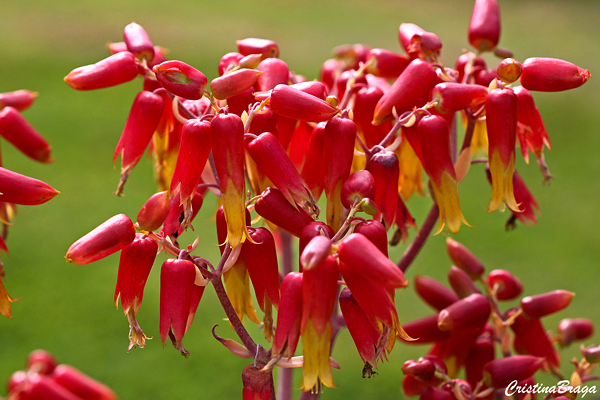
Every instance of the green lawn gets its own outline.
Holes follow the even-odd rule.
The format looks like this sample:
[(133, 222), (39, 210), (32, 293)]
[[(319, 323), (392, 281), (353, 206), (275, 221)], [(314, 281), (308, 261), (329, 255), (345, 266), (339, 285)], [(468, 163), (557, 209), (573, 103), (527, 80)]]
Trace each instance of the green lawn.
[[(152, 339), (146, 348), (127, 352), (127, 320), (112, 302), (118, 262), (117, 254), (85, 267), (66, 263), (63, 256), (71, 243), (108, 218), (122, 212), (134, 219), (142, 203), (155, 191), (150, 162), (143, 159), (131, 175), (123, 197), (114, 197), (119, 171), (112, 168), (111, 159), (132, 102), (142, 83), (138, 80), (119, 87), (90, 92), (73, 91), (61, 80), (72, 69), (106, 57), (105, 43), (122, 40), (122, 28), (133, 20), (144, 26), (155, 43), (170, 49), (169, 57), (190, 63), (213, 79), (221, 55), (236, 50), (235, 40), (250, 37), (270, 38), (279, 44), (282, 59), (296, 72), (315, 79), (321, 63), (330, 57), (333, 46), (359, 42), (400, 52), (396, 31), (401, 22), (413, 22), (438, 35), (444, 44), (442, 59), (450, 66), (467, 45), (467, 29), (473, 2), (469, 0), (412, 2), (407, 0), (345, 1), (288, 1), (258, 0), (250, 2), (132, 1), (6, 0), (0, 3), (0, 93), (24, 88), (40, 92), (35, 105), (23, 115), (52, 143), (55, 162), (46, 166), (28, 160), (2, 140), (2, 163), (9, 169), (44, 180), (62, 192), (49, 203), (37, 207), (22, 206), (7, 241), (11, 257), (1, 256), (7, 272), (5, 284), (11, 296), (21, 299), (13, 305), (13, 319), (0, 318), (0, 383), (24, 365), (27, 353), (42, 347), (54, 353), (59, 360), (74, 365), (109, 385), (125, 400), (210, 398), (219, 399), (240, 398), (242, 369), (249, 361), (234, 357), (211, 337), (210, 328), (217, 323), (220, 336), (233, 337), (212, 289), (207, 290), (193, 325), (183, 342), (193, 355), (185, 360), (170, 345), (162, 349), (158, 332), (159, 261), (155, 266), (147, 285), (138, 321)], [(597, 235), (599, 198), (600, 98), (596, 75), (600, 70), (599, 2), (591, 1), (500, 0), (503, 28), (500, 46), (510, 48), (519, 61), (534, 56), (563, 58), (590, 70), (593, 76), (584, 87), (565, 93), (534, 93), (554, 149), (545, 156), (556, 179), (546, 187), (534, 160), (527, 166), (519, 159), (517, 167), (542, 208), (538, 225), (504, 232), (506, 213), (485, 213), (490, 191), (481, 165), (476, 165), (459, 189), (464, 213), (473, 228), (463, 227), (455, 238), (470, 248), (489, 269), (506, 268), (520, 276), (528, 295), (562, 288), (578, 293), (568, 309), (546, 319), (546, 329), (554, 329), (560, 318), (585, 316), (600, 324), (600, 297), (597, 286), (600, 252)], [(381, 365), (376, 379), (360, 380), (362, 366), (348, 333), (342, 332), (333, 354), (343, 368), (333, 373), (338, 389), (327, 389), (323, 399), (362, 398), (401, 399), (402, 361), (423, 355), (427, 349), (398, 344), (387, 363)], [(444, 280), (451, 263), (445, 251), (444, 234), (432, 237), (407, 275), (411, 281), (417, 273)], [(201, 244), (196, 253), (215, 262), (219, 254), (213, 220), (214, 198), (206, 201), (193, 231), (185, 234), (182, 244), (201, 236)], [(397, 302), (401, 323), (430, 313), (410, 289), (398, 293)], [(414, 198), (407, 204), (420, 226), (430, 205), (430, 198)], [(567, 361), (578, 353), (575, 348), (562, 351), (565, 374), (572, 371)], [(398, 260), (406, 245), (392, 249), (391, 258)], [(588, 343), (600, 342), (598, 333)], [(261, 333), (250, 327), (257, 340)]]

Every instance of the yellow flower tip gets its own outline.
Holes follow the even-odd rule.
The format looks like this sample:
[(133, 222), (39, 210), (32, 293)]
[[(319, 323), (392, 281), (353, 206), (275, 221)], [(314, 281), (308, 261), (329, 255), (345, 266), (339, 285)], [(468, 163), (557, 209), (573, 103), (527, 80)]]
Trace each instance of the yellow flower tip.
[(441, 176), (439, 186), (432, 180), (431, 182), (434, 193), (439, 209), (439, 217), (438, 230), (432, 235), (436, 235), (442, 232), (445, 226), (453, 233), (457, 233), (461, 227), (461, 222), (470, 227), (471, 226), (466, 220), (460, 207), (457, 184), (456, 180), (452, 178), (448, 172), (444, 171)]
[(505, 167), (502, 162), (498, 151), (494, 151), (491, 157), (489, 171), (490, 169), (492, 188), (492, 193), (490, 202), (488, 206), (488, 212), (492, 212), (500, 207), (503, 211), (503, 202), (510, 209), (515, 212), (522, 212), (514, 196), (513, 181), (513, 176), (515, 169), (515, 159), (513, 154)]
[(312, 321), (309, 321), (302, 335), (302, 341), (304, 358), (302, 387), (304, 391), (314, 391), (318, 386), (319, 382), (328, 387), (333, 388), (335, 387), (333, 380), (329, 355), (332, 331), (331, 325), (329, 322), (324, 334), (319, 336), (314, 327)]

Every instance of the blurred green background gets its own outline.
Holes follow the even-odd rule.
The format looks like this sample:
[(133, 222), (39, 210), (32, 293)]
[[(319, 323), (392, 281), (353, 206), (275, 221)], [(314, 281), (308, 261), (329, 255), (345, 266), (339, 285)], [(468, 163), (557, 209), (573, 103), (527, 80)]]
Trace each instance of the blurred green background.
[[(91, 2), (60, 0), (0, 1), (0, 93), (24, 88), (39, 92), (35, 105), (23, 114), (53, 145), (54, 164), (36, 164), (2, 141), (2, 161), (7, 168), (48, 182), (62, 193), (49, 203), (35, 207), (22, 206), (7, 239), (11, 257), (1, 256), (6, 268), (6, 289), (19, 301), (13, 304), (13, 319), (0, 318), (0, 382), (6, 381), (14, 370), (22, 369), (28, 352), (37, 348), (48, 349), (61, 361), (73, 365), (112, 387), (122, 399), (240, 398), (242, 368), (249, 362), (232, 355), (211, 337), (209, 328), (218, 323), (217, 334), (233, 337), (212, 289), (208, 289), (184, 344), (193, 354), (185, 360), (169, 345), (163, 349), (158, 336), (159, 261), (148, 282), (138, 319), (147, 334), (155, 337), (146, 348), (127, 352), (128, 324), (121, 310), (114, 310), (113, 296), (117, 272), (118, 254), (86, 266), (67, 264), (63, 257), (71, 243), (114, 214), (125, 213), (133, 219), (144, 202), (155, 191), (150, 162), (144, 159), (133, 171), (122, 198), (114, 197), (119, 171), (112, 168), (111, 159), (134, 96), (142, 88), (139, 80), (117, 87), (91, 92), (78, 92), (69, 88), (62, 79), (70, 70), (105, 58), (107, 42), (122, 40), (122, 28), (133, 20), (145, 27), (155, 44), (170, 48), (169, 57), (189, 63), (214, 79), (221, 55), (236, 50), (235, 40), (250, 37), (274, 39), (291, 70), (315, 79), (322, 62), (331, 56), (333, 47), (351, 42), (401, 51), (396, 32), (400, 23), (411, 22), (437, 34), (444, 44), (442, 58), (450, 67), (468, 44), (467, 31), (473, 0), (438, 1), (381, 0), (375, 1), (305, 0), (301, 2), (265, 0), (221, 2), (182, 0), (175, 2), (98, 0)], [(565, 93), (534, 93), (554, 148), (545, 155), (555, 179), (545, 187), (535, 161), (526, 166), (520, 159), (517, 167), (542, 208), (538, 225), (505, 232), (504, 223), (509, 214), (484, 212), (491, 192), (481, 166), (475, 166), (459, 189), (464, 213), (473, 228), (464, 227), (454, 237), (472, 250), (489, 269), (506, 268), (521, 277), (527, 295), (563, 288), (578, 293), (568, 309), (545, 319), (546, 329), (554, 329), (562, 317), (587, 317), (600, 324), (598, 215), (599, 198), (600, 98), (596, 74), (600, 72), (600, 25), (600, 2), (589, 0), (570, 1), (500, 0), (503, 28), (500, 45), (511, 49), (518, 61), (535, 56), (563, 58), (590, 70), (593, 78), (583, 87)], [(398, 344), (387, 363), (382, 363), (375, 379), (361, 379), (362, 364), (346, 330), (340, 336), (333, 354), (343, 368), (333, 373), (338, 389), (325, 389), (324, 399), (360, 398), (401, 399), (402, 361), (423, 355), (427, 348)], [(407, 275), (411, 281), (417, 273), (444, 281), (451, 263), (445, 251), (445, 235), (432, 237)], [(200, 236), (201, 244), (196, 253), (216, 262), (218, 256), (216, 234), (211, 218), (216, 202), (208, 200), (195, 223), (196, 231), (185, 235), (182, 244)], [(401, 323), (430, 313), (410, 288), (398, 294), (397, 304)], [(407, 204), (420, 226), (430, 205), (430, 198), (414, 198)], [(567, 376), (573, 371), (567, 361), (578, 354), (575, 347), (561, 351)], [(390, 253), (396, 261), (406, 248), (401, 244)], [(251, 325), (250, 332), (259, 340), (261, 334)], [(598, 333), (588, 343), (600, 342)], [(0, 383), (0, 395), (7, 394)]]

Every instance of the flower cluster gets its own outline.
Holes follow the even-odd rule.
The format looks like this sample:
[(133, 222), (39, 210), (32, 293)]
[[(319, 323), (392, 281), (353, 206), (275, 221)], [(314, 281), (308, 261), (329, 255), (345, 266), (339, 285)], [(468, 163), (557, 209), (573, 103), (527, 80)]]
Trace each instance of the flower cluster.
[[(0, 137), (9, 142), (23, 154), (35, 161), (43, 163), (52, 163), (51, 147), (43, 136), (22, 116), (21, 111), (30, 108), (38, 94), (25, 89), (12, 92), (0, 93)], [(4, 251), (8, 256), (8, 249), (5, 240), (8, 234), (8, 228), (16, 212), (17, 205), (36, 205), (45, 203), (56, 196), (59, 192), (46, 183), (37, 179), (22, 175), (3, 167), (0, 155), (0, 221), (2, 228), (0, 235), (0, 256)], [(3, 264), (0, 261), (0, 314), (7, 317), (11, 318), (11, 307), (10, 303), (15, 301), (8, 294), (2, 281), (5, 275)]]
[[(415, 289), (422, 300), (435, 310), (434, 314), (407, 323), (403, 326), (408, 334), (419, 339), (411, 343), (431, 345), (427, 355), (417, 360), (409, 360), (401, 367), (404, 373), (403, 388), (407, 396), (418, 396), (422, 399), (444, 398), (451, 399), (497, 398), (512, 381), (535, 386), (534, 374), (539, 370), (552, 374), (562, 381), (563, 377), (559, 368), (561, 361), (557, 349), (590, 338), (594, 331), (592, 322), (582, 318), (561, 320), (554, 335), (547, 332), (542, 321), (543, 317), (561, 311), (570, 304), (575, 293), (559, 290), (521, 298), (523, 287), (519, 279), (507, 270), (499, 269), (486, 272), (482, 263), (462, 244), (448, 237), (447, 249), (453, 264), (448, 273), (449, 288), (436, 280), (425, 276), (416, 276)], [(595, 379), (593, 372), (599, 360), (595, 355), (597, 347), (581, 348), (583, 357), (580, 361), (572, 360), (575, 370), (570, 377), (571, 386), (576, 387)], [(501, 310), (501, 302), (518, 300), (520, 306)], [(462, 370), (466, 379), (456, 379)]]
[[(550, 176), (542, 154), (549, 141), (530, 91), (559, 91), (581, 86), (591, 74), (567, 61), (543, 58), (515, 61), (508, 50), (498, 48), (500, 18), (496, 0), (476, 0), (468, 37), (475, 51), (462, 54), (452, 69), (441, 62), (442, 43), (438, 36), (414, 24), (400, 24), (398, 40), (406, 55), (358, 44), (336, 47), (335, 57), (323, 63), (317, 81), (293, 73), (279, 55), (278, 45), (272, 40), (249, 38), (237, 42), (237, 51), (225, 54), (218, 65), (219, 76), (209, 81), (204, 73), (179, 60), (166, 60), (164, 48), (154, 45), (145, 30), (134, 22), (125, 28), (122, 42), (108, 45), (112, 55), (92, 65), (76, 68), (64, 80), (76, 90), (100, 89), (143, 78), (143, 87), (134, 100), (112, 160), (121, 159), (121, 175), (116, 194), (122, 194), (128, 178), (147, 148), (152, 153), (159, 191), (142, 206), (135, 223), (124, 214), (114, 216), (71, 245), (65, 259), (83, 265), (121, 251), (116, 293), (130, 324), (130, 347), (145, 347), (145, 335), (136, 320), (146, 281), (158, 251), (172, 256), (162, 264), (160, 282), (160, 335), (163, 346), (169, 337), (174, 347), (187, 356), (181, 340), (189, 329), (206, 286), (212, 283), (231, 325), (243, 343), (213, 335), (234, 354), (255, 360), (243, 373), (244, 394), (269, 397), (273, 386), (271, 371), (274, 366), (303, 367), (303, 387), (306, 392), (334, 386), (331, 366), (340, 367), (330, 356), (333, 340), (342, 327), (347, 327), (364, 362), (363, 376), (371, 376), (398, 340), (436, 343), (437, 358), (405, 365), (405, 372), (414, 377), (435, 372), (435, 384), (425, 385), (436, 389), (441, 376), (454, 376), (485, 331), (488, 348), (492, 337), (524, 324), (527, 332), (546, 313), (536, 300), (505, 316), (495, 308), (499, 292), (492, 282), (483, 296), (471, 281), (483, 279), (484, 267), (470, 265), (454, 273), (458, 295), (421, 278), (417, 283), (436, 305), (439, 314), (422, 322), (422, 330), (403, 330), (395, 308), (396, 290), (408, 286), (404, 272), (438, 221), (436, 234), (446, 229), (455, 234), (466, 221), (460, 205), (458, 183), (466, 177), (472, 164), (485, 162), (492, 187), (488, 212), (508, 207), (514, 215), (511, 221), (535, 222), (537, 204), (515, 171), (516, 145), (520, 144), (524, 157), (532, 150), (547, 180)], [(215, 193), (221, 205), (214, 219), (222, 257), (216, 265), (194, 254), (197, 242), (182, 248), (178, 243), (181, 233), (191, 227), (205, 197)], [(388, 257), (388, 245), (408, 240), (408, 228), (417, 226), (406, 205), (414, 193), (424, 195), (423, 171), (427, 176), (433, 207), (406, 255), (397, 264)], [(548, 348), (541, 354), (532, 348), (543, 340), (515, 333), (530, 358), (519, 358), (530, 377), (538, 368), (555, 371), (559, 360)], [(262, 325), (265, 340), (273, 342), (270, 350), (256, 345), (243, 324), (246, 319)], [(292, 243), (291, 237), (298, 238), (298, 271), (292, 271), (290, 257), (280, 266), (283, 242)], [(491, 50), (502, 59), (496, 68), (488, 68), (479, 53)], [(553, 311), (565, 306), (572, 294), (560, 292), (550, 303)], [(487, 372), (495, 389), (497, 364), (478, 370)], [(465, 124), (462, 146), (458, 144), (458, 114)], [(262, 322), (252, 303), (252, 288), (263, 316)], [(489, 332), (488, 319), (503, 328), (503, 332)], [(327, 209), (321, 222), (319, 201), (322, 197)], [(501, 285), (517, 284), (500, 273)], [(506, 353), (497, 363), (513, 362)], [(301, 339), (303, 355), (294, 357)]]
[(14, 372), (7, 382), (8, 399), (21, 400), (116, 400), (117, 396), (110, 388), (70, 365), (66, 364), (59, 364), (53, 355), (44, 350), (35, 350), (29, 354), (26, 361), (27, 369)]

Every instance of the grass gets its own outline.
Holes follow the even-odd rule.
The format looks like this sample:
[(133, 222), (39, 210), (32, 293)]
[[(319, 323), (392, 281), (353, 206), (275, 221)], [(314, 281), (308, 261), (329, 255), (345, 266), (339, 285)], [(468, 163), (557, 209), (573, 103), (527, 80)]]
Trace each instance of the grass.
[[(251, 2), (199, 2), (183, 0), (177, 2), (100, 0), (92, 2), (30, 0), (26, 2), (4, 1), (0, 7), (0, 92), (26, 88), (40, 93), (35, 105), (23, 115), (52, 143), (55, 162), (49, 165), (34, 164), (2, 140), (2, 161), (7, 168), (44, 180), (62, 192), (49, 203), (36, 207), (22, 207), (7, 241), (12, 256), (1, 256), (7, 270), (6, 287), (19, 301), (13, 304), (13, 319), (0, 318), (0, 380), (7, 379), (13, 371), (23, 368), (27, 353), (41, 347), (111, 386), (124, 399), (239, 398), (241, 369), (249, 362), (231, 355), (210, 336), (210, 328), (218, 323), (217, 334), (233, 338), (213, 291), (207, 289), (192, 327), (183, 342), (194, 354), (186, 361), (170, 347), (162, 348), (158, 335), (158, 267), (151, 274), (138, 320), (148, 335), (155, 336), (146, 349), (127, 352), (127, 321), (112, 301), (118, 261), (116, 254), (88, 266), (70, 265), (63, 260), (68, 245), (111, 216), (122, 212), (134, 218), (143, 202), (155, 191), (150, 163), (143, 160), (133, 172), (123, 198), (114, 197), (119, 173), (111, 167), (111, 158), (132, 101), (140, 86), (139, 82), (93, 92), (75, 92), (61, 80), (72, 69), (106, 57), (105, 42), (121, 40), (122, 27), (133, 20), (143, 25), (156, 43), (170, 48), (170, 57), (190, 63), (213, 79), (220, 56), (235, 49), (235, 40), (254, 36), (277, 40), (283, 58), (291, 69), (312, 79), (336, 45), (359, 42), (400, 52), (396, 31), (401, 22), (412, 22), (438, 34), (444, 44), (442, 59), (451, 66), (464, 46), (473, 1), (427, 1), (417, 6), (409, 1), (380, 0), (376, 2), (307, 0), (300, 3), (259, 0)], [(562, 57), (592, 71), (593, 78), (583, 87), (566, 93), (534, 93), (554, 148), (545, 155), (556, 179), (545, 188), (535, 162), (527, 166), (519, 159), (518, 168), (542, 207), (538, 225), (505, 232), (503, 226), (507, 214), (484, 212), (490, 192), (481, 167), (477, 165), (461, 186), (461, 200), (466, 218), (475, 228), (463, 227), (455, 238), (469, 247), (489, 269), (507, 268), (520, 276), (527, 295), (560, 288), (577, 292), (570, 309), (546, 318), (546, 329), (553, 329), (561, 318), (585, 316), (599, 323), (598, 270), (598, 204), (599, 92), (595, 77), (600, 65), (598, 54), (600, 32), (595, 19), (600, 11), (600, 4), (590, 1), (501, 0), (503, 27), (501, 45), (511, 49), (519, 61), (531, 56)], [(347, 332), (342, 332), (333, 355), (343, 367), (333, 375), (338, 388), (326, 391), (323, 398), (401, 398), (401, 362), (424, 354), (427, 349), (398, 344), (387, 363), (381, 365), (376, 379), (359, 380), (362, 366)], [(444, 250), (444, 235), (432, 237), (407, 275), (411, 281), (417, 273), (445, 281), (450, 262)], [(217, 260), (216, 236), (211, 217), (216, 202), (208, 199), (196, 223), (197, 231), (184, 236), (190, 241), (201, 235), (201, 246), (196, 253), (211, 260)], [(402, 322), (430, 313), (409, 289), (398, 294), (397, 307)], [(429, 198), (413, 198), (408, 205), (420, 225), (430, 204)], [(391, 259), (398, 259), (407, 245), (401, 245), (391, 250)], [(578, 353), (574, 348), (562, 352), (565, 362)], [(258, 340), (261, 332), (249, 327)], [(599, 342), (597, 333), (588, 343)]]

